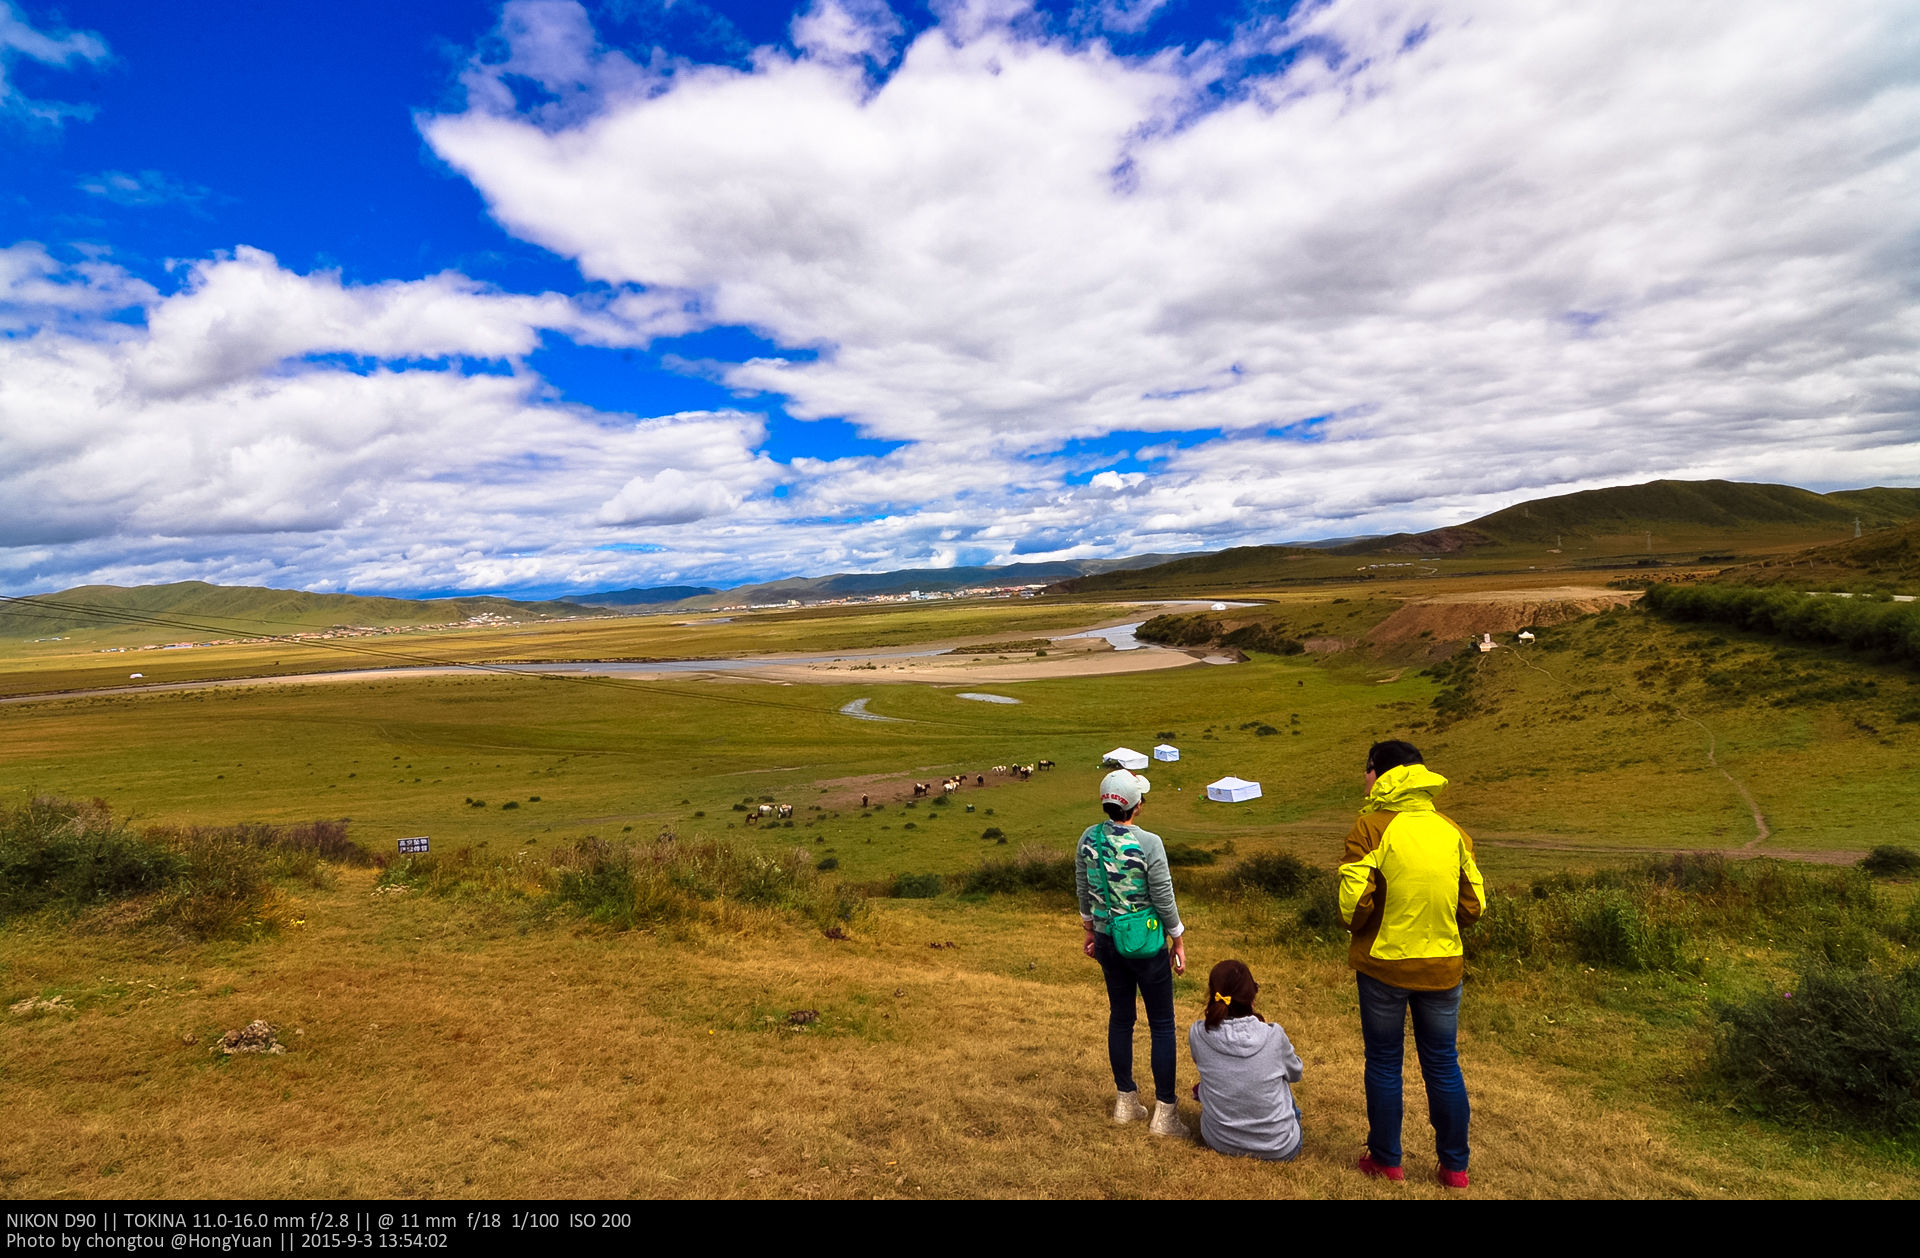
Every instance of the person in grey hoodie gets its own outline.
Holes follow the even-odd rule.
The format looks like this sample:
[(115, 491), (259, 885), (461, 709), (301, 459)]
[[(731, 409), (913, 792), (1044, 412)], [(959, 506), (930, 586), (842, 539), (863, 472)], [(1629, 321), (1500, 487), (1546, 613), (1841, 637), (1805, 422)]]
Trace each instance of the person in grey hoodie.
[(1292, 1161), (1299, 1153), (1302, 1137), (1298, 1111), (1289, 1084), (1300, 1080), (1304, 1066), (1281, 1026), (1265, 1021), (1253, 1008), (1258, 986), (1245, 963), (1230, 959), (1216, 964), (1209, 977), (1207, 1016), (1190, 1027), (1188, 1044), (1201, 1079), (1195, 1091), (1202, 1104), (1201, 1138), (1209, 1148), (1224, 1154), (1282, 1161)]

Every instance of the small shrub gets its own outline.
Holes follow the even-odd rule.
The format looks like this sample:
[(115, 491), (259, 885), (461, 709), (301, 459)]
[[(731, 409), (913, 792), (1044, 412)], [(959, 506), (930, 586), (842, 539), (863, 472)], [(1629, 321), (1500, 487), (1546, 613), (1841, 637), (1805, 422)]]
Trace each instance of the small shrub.
[(1314, 876), (1315, 870), (1289, 853), (1261, 853), (1243, 860), (1232, 871), (1232, 878), (1243, 887), (1262, 892), (1278, 898), (1291, 898), (1307, 886)]
[(1074, 858), (1041, 847), (1029, 845), (1019, 849), (1011, 859), (987, 861), (961, 877), (961, 890), (967, 894), (1009, 894), (1022, 891), (1034, 891), (1072, 894), (1075, 887)]
[(932, 898), (939, 895), (944, 889), (944, 879), (936, 873), (912, 874), (903, 872), (895, 875), (888, 892), (892, 898)]
[(1214, 864), (1219, 859), (1215, 852), (1192, 844), (1174, 843), (1165, 846), (1165, 853), (1169, 866), (1205, 866)]
[(1613, 889), (1586, 893), (1575, 902), (1571, 919), (1571, 935), (1577, 958), (1590, 964), (1631, 971), (1677, 969), (1683, 967), (1683, 933), (1675, 924), (1654, 923), (1627, 893)]
[(52, 906), (72, 912), (88, 906), (155, 890), (172, 880), (180, 870), (179, 856), (164, 845), (131, 835), (124, 822), (115, 820), (104, 801), (80, 802), (44, 796), (0, 815), (0, 920)]
[(191, 830), (172, 838), (183, 863), (176, 878), (161, 892), (149, 920), (200, 940), (257, 936), (271, 932), (275, 925), (271, 911), (272, 889), (262, 848), (248, 841), (244, 827)]
[(839, 863), (836, 856), (826, 856), (814, 865), (817, 872), (828, 872), (838, 869)]
[(1870, 875), (1881, 877), (1909, 877), (1920, 873), (1920, 851), (1913, 848), (1889, 844), (1876, 846), (1857, 865)]
[(1920, 1127), (1920, 966), (1895, 974), (1814, 966), (1802, 973), (1791, 991), (1766, 993), (1744, 1002), (1718, 1005), (1712, 1069), (1748, 1108), (1791, 1121), (1857, 1124), (1901, 1133)]
[(519, 802), (510, 800), (501, 805), (502, 810), (512, 810), (520, 808)]
[(1004, 838), (1004, 833), (998, 826), (990, 826), (985, 829), (982, 834), (982, 839), (988, 840)]

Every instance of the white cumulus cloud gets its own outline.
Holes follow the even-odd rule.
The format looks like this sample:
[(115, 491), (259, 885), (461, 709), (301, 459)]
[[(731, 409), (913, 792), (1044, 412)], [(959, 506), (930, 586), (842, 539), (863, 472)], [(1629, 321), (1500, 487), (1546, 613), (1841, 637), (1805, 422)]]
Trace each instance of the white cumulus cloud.
[[(1138, 59), (1035, 32), (1022, 4), (962, 4), (913, 42), (878, 89), (833, 46), (791, 57), (764, 49), (751, 68), (685, 67), (644, 94), (610, 95), (561, 128), (492, 106), (425, 120), (428, 142), (482, 191), (500, 222), (610, 282), (683, 293), (708, 324), (743, 324), (818, 355), (740, 363), (728, 381), (785, 395), (797, 415), (849, 417), (871, 436), (1037, 454), (1116, 434), (1224, 430), (1218, 441), (1169, 460), (1153, 491), (1172, 500), (1151, 518), (1189, 538), (1300, 532), (1308, 521), (1431, 517), (1445, 506), (1579, 484), (1692, 473), (1845, 482), (1920, 478), (1914, 371), (1920, 331), (1909, 274), (1920, 223), (1920, 8), (1908, 0), (1614, 5), (1336, 0), (1245, 28), (1236, 44)], [(1281, 71), (1222, 80), (1261, 53), (1295, 49)]]

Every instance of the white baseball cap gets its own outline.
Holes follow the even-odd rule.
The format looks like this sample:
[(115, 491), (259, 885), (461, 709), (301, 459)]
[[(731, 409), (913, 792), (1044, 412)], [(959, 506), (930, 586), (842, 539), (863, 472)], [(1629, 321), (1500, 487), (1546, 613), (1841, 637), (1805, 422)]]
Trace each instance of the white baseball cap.
[(1145, 777), (1124, 769), (1117, 769), (1104, 776), (1100, 786), (1102, 803), (1114, 803), (1130, 810), (1138, 806), (1143, 797), (1151, 791), (1150, 781)]

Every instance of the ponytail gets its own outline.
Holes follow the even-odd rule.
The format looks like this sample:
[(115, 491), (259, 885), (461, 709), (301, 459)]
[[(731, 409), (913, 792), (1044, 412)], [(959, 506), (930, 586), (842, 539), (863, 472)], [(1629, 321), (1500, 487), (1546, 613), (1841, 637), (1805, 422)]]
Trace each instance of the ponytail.
[(1252, 1008), (1259, 988), (1245, 962), (1229, 958), (1216, 964), (1209, 975), (1205, 1024), (1208, 1030), (1215, 1030), (1223, 1020), (1247, 1016), (1259, 1017)]

